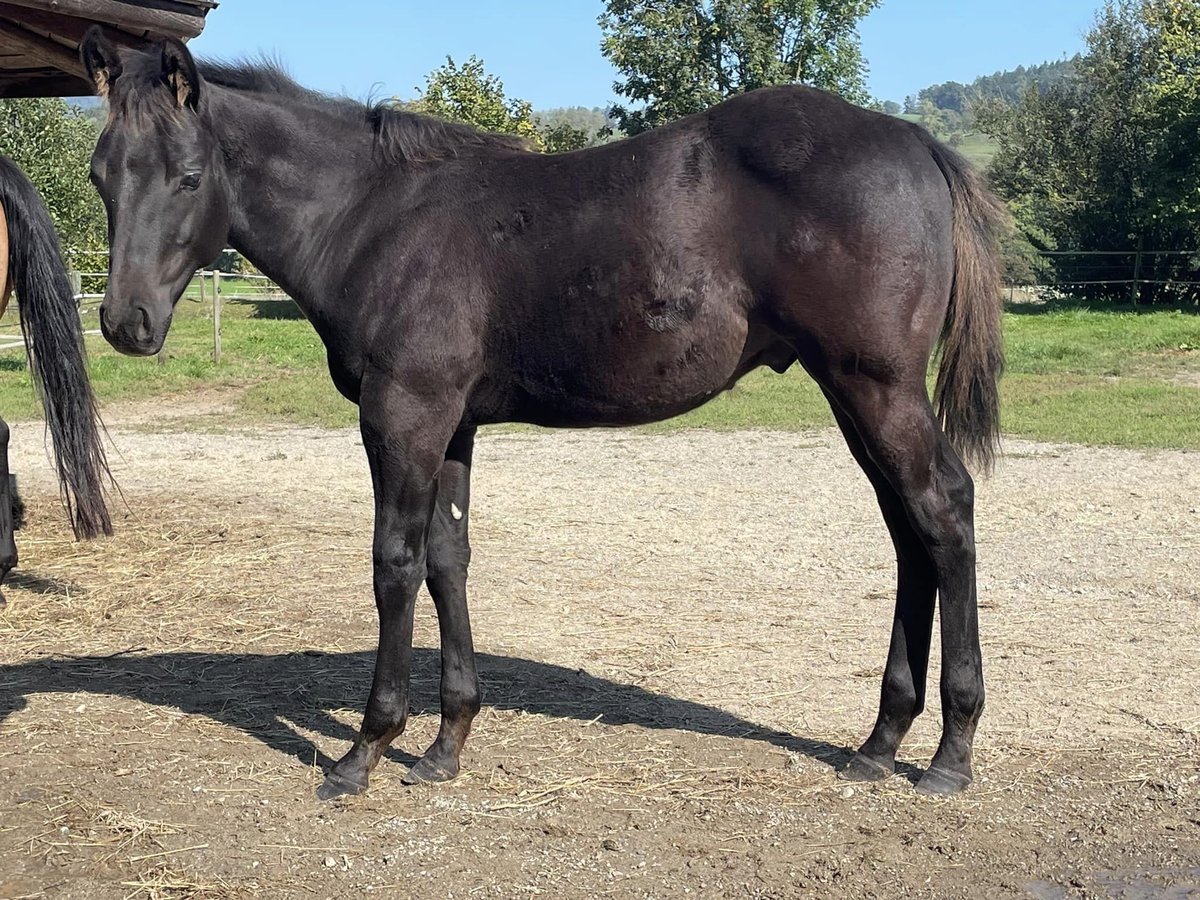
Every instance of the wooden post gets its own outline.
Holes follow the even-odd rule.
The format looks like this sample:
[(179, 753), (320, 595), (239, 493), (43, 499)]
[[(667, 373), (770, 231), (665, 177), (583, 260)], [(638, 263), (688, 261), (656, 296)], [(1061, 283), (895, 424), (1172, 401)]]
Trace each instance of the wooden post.
[(214, 347), (213, 360), (215, 364), (221, 363), (221, 327), (220, 321), (221, 311), (221, 290), (220, 285), (221, 275), (220, 271), (214, 270), (212, 274), (213, 282), (213, 319)]
[(1135, 305), (1139, 302), (1141, 273), (1143, 260), (1144, 236), (1139, 236), (1137, 249), (1135, 259), (1134, 271), (1132, 285), (1132, 301)]

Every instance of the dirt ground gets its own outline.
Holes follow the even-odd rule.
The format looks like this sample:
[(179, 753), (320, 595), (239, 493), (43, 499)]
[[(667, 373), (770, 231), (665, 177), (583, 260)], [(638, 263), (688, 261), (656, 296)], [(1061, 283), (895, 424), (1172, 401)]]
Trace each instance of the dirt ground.
[(375, 634), (369, 560), (371, 505), (365, 462), (355, 433), (284, 429), (215, 434), (204, 422), (148, 431), (153, 415), (108, 415), (126, 508), (116, 538), (87, 546), (70, 544), (36, 425), (16, 426), (13, 457), (32, 510), (0, 625), (0, 897), (683, 897), (1187, 897), (1200, 895), (1200, 471), (1196, 455), (1010, 443), (999, 472), (979, 488), (980, 583), (988, 704), (977, 740), (976, 785), (950, 801), (917, 797), (911, 784), (931, 755), (940, 729), (937, 692), (903, 748), (904, 772), (879, 786), (845, 785), (833, 775), (873, 722), (895, 588), (891, 550), (868, 487), (835, 433), (506, 433), (481, 438), (474, 474), (472, 612), (486, 700), (455, 783), (406, 789), (399, 778), (436, 732), (437, 625), (427, 596), (418, 608), (414, 717), (363, 797), (322, 805), (313, 797), (324, 767), (347, 748), (369, 686)]

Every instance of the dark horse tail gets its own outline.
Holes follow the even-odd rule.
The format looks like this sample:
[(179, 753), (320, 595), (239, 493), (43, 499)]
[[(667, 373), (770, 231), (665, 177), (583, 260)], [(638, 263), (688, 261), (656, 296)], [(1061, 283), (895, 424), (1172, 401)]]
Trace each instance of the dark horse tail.
[(945, 432), (957, 451), (985, 471), (990, 470), (999, 447), (999, 407), (998, 380), (1004, 367), (1001, 327), (1002, 303), (998, 238), (1009, 222), (1008, 212), (972, 167), (962, 157), (922, 131), (922, 138), (948, 183), (953, 209), (954, 278), (948, 310), (940, 339), (940, 364), (935, 391), (935, 404)]
[(18, 297), (21, 327), (51, 438), (62, 495), (77, 539), (113, 533), (104, 495), (104, 481), (111, 479), (101, 439), (99, 417), (88, 376), (80, 319), (52, 221), (32, 182), (10, 161), (0, 155), (0, 200), (9, 230), (9, 272)]

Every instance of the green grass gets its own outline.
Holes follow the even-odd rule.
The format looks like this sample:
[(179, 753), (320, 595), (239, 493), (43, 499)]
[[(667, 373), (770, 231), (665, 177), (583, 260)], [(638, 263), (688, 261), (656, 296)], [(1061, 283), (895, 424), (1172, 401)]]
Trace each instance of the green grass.
[(1002, 382), (1002, 422), (1006, 433), (1038, 440), (1142, 448), (1200, 449), (1200, 389), (1145, 379), (1110, 381), (1093, 377), (1067, 376), (1040, 376), (1012, 374)]
[(1009, 372), (1027, 374), (1058, 374), (1173, 378), (1178, 372), (1200, 371), (1200, 315), (1195, 311), (1165, 309), (1152, 311), (1119, 306), (1099, 307), (1065, 304), (1015, 306), (1005, 319), (1006, 349)]
[[(985, 170), (999, 150), (999, 144), (992, 138), (980, 132), (972, 131), (960, 131), (953, 135), (953, 147), (978, 169)], [(923, 116), (917, 114), (900, 113), (897, 117), (909, 122), (917, 124), (924, 124)]]
[(688, 428), (705, 428), (719, 430), (754, 428), (781, 430), (797, 430), (834, 425), (833, 417), (821, 391), (807, 375), (797, 367), (782, 376), (765, 369), (753, 371), (746, 376), (731, 390), (699, 408), (676, 418), (648, 426), (649, 431), (667, 431)]
[[(1043, 440), (1153, 448), (1200, 448), (1200, 315), (1183, 310), (1141, 311), (1062, 305), (1017, 307), (1005, 315), (1008, 373), (1001, 383), (1005, 433)], [(198, 392), (226, 388), (237, 411), (228, 419), (204, 421), (199, 427), (238, 427), (267, 421), (344, 428), (357, 423), (356, 408), (335, 392), (326, 370), (324, 351), (316, 335), (288, 301), (226, 304), (223, 316), (223, 362), (213, 364), (211, 307), (181, 300), (167, 346), (167, 362), (119, 356), (98, 337), (88, 338), (94, 384), (103, 403), (163, 397), (163, 421)], [(819, 389), (797, 368), (782, 377), (763, 369), (750, 374), (732, 390), (701, 408), (649, 430), (758, 428), (796, 430), (834, 424)], [(34, 418), (40, 414), (21, 352), (0, 353), (0, 414), (11, 421)], [(15, 321), (11, 310), (1, 324), (11, 326)]]
[(978, 169), (986, 170), (999, 150), (999, 144), (988, 136), (978, 132), (964, 132), (954, 148)]

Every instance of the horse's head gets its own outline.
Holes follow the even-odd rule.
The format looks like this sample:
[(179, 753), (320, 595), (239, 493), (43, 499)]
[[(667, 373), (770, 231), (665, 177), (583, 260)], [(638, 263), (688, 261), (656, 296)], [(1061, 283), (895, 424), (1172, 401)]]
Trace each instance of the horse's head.
[(168, 40), (147, 51), (117, 51), (97, 26), (88, 32), (81, 46), (82, 60), (100, 95), (108, 101), (110, 114), (91, 161), (91, 177), (107, 209), (110, 250), (108, 289), (100, 310), (103, 334), (115, 348), (131, 355), (152, 355), (162, 347), (176, 304), (197, 268), (213, 261), (226, 244), (230, 225), (230, 192), (216, 142), (206, 124), (202, 81), (189, 50), (178, 40)]

